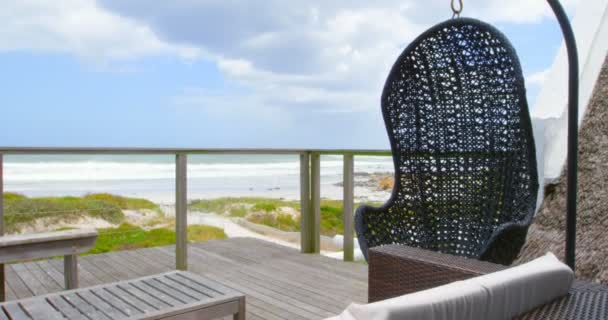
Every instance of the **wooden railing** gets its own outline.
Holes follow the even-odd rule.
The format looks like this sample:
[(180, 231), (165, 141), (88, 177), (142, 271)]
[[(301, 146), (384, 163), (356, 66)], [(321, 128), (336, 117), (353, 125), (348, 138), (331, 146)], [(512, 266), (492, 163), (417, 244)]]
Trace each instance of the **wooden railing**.
[[(66, 148), (44, 147), (0, 147), (0, 195), (2, 194), (4, 184), (3, 175), (3, 155), (39, 155), (43, 154), (54, 155), (68, 154), (125, 155), (150, 155), (154, 154), (175, 155), (176, 173), (175, 205), (176, 229), (176, 269), (187, 270), (187, 155), (192, 154), (231, 154), (254, 155), (300, 155), (301, 249), (302, 253), (320, 253), (320, 156), (325, 155), (343, 155), (344, 167), (343, 183), (344, 233), (343, 249), (345, 261), (352, 261), (354, 257), (354, 160), (356, 155), (375, 156), (389, 156), (392, 152), (385, 150), (310, 149), (213, 149), (169, 148)], [(2, 236), (4, 222), (3, 197), (0, 196), (0, 232)]]

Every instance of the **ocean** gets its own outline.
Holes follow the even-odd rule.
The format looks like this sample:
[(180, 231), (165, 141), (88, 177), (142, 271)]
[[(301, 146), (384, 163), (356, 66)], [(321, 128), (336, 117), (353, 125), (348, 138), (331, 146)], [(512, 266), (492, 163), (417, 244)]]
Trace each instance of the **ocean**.
[[(161, 204), (174, 204), (175, 176), (174, 156), (164, 155), (6, 155), (4, 167), (5, 191), (19, 193), (28, 196), (79, 196), (89, 193), (110, 193), (119, 195), (146, 198)], [(292, 199), (299, 199), (299, 157), (295, 155), (188, 155), (188, 199), (253, 196)], [(342, 199), (342, 187), (336, 184), (342, 181), (342, 156), (321, 156), (321, 194), (322, 198)], [(355, 156), (355, 173), (376, 173), (393, 172), (393, 165), (390, 157)], [(356, 199), (379, 201), (387, 199), (389, 193), (356, 187), (355, 192)]]

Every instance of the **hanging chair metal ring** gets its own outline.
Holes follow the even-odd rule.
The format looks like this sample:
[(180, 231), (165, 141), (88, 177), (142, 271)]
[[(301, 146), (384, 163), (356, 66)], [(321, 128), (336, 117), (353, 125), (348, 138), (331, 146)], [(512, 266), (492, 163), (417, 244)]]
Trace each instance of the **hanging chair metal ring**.
[(452, 18), (456, 18), (460, 17), (460, 13), (462, 12), (463, 8), (463, 0), (458, 0), (458, 8), (456, 7), (455, 0), (451, 0), (451, 5), (450, 5), (453, 12), (453, 14)]

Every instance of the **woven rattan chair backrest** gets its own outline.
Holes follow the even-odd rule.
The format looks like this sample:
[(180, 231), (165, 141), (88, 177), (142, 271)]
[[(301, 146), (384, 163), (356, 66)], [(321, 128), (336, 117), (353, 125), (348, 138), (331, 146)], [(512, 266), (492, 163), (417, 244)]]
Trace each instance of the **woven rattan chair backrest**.
[(464, 256), (479, 257), (502, 230), (515, 226), (529, 225), (534, 213), (538, 188), (535, 150), (522, 71), (514, 50), (506, 38), (495, 28), (478, 20), (459, 18), (439, 24), (418, 37), (403, 53), (395, 63), (386, 82), (382, 97), (382, 110), (393, 153), (396, 180), (389, 208), (390, 214), (376, 217), (374, 225), (365, 236), (370, 244), (403, 243)]

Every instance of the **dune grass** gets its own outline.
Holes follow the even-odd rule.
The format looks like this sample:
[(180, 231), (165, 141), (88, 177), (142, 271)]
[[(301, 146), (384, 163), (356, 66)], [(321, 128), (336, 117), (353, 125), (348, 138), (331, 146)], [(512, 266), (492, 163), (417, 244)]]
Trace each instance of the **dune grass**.
[[(295, 219), (290, 215), (281, 213), (277, 210), (282, 207), (288, 207), (300, 211), (300, 202), (298, 201), (267, 198), (245, 197), (241, 198), (229, 197), (222, 197), (224, 198), (192, 200), (189, 205), (190, 210), (209, 212), (236, 217), (246, 217), (248, 221), (259, 224), (265, 225), (285, 231), (300, 231), (300, 219)], [(328, 236), (333, 236), (337, 234), (342, 234), (344, 229), (342, 212), (343, 212), (342, 200), (332, 200), (322, 199), (320, 208), (321, 214), (320, 230), (321, 234)], [(247, 214), (255, 211), (256, 215), (249, 215)], [(370, 203), (373, 205), (380, 205), (377, 203)]]
[[(160, 207), (147, 199), (125, 197), (108, 194), (89, 194), (82, 197), (28, 197), (14, 193), (4, 193), (5, 217), (5, 230), (9, 233), (17, 233), (23, 227), (42, 219), (44, 223), (50, 226), (56, 223), (74, 221), (83, 217), (99, 218), (120, 226), (113, 228), (106, 228), (98, 229), (99, 235), (95, 245), (87, 254), (91, 254), (175, 244), (175, 230), (170, 226), (148, 230), (125, 222), (125, 216), (121, 210), (152, 210), (161, 213)], [(222, 229), (214, 227), (201, 225), (189, 225), (188, 230), (188, 241), (195, 242), (226, 238), (226, 235)], [(65, 230), (72, 229), (63, 227), (56, 230)]]
[[(126, 223), (122, 223), (118, 228), (106, 228), (98, 229), (99, 235), (96, 243), (92, 249), (85, 254), (93, 254), (124, 250), (129, 250), (175, 244), (176, 236), (174, 229), (164, 228), (158, 228), (147, 231), (139, 227)], [(219, 239), (223, 239), (227, 237), (222, 229), (214, 227), (202, 225), (190, 225), (188, 228), (188, 240), (191, 242), (205, 241)]]
[(223, 239), (228, 238), (223, 229), (211, 226), (203, 225), (188, 225), (188, 240), (191, 242), (199, 242), (219, 239)]
[(249, 221), (258, 224), (269, 226), (283, 231), (287, 231), (292, 232), (300, 230), (300, 219), (294, 219), (291, 215), (283, 214), (272, 215), (270, 214), (266, 214), (262, 215), (254, 215), (246, 219)]
[(82, 197), (28, 197), (15, 193), (4, 193), (5, 222), (5, 229), (7, 233), (15, 233), (25, 226), (43, 220), (45, 224), (50, 225), (61, 222), (71, 222), (83, 217), (99, 218), (114, 224), (119, 224), (125, 221), (125, 216), (121, 210), (151, 210), (161, 213), (160, 206), (146, 199), (125, 197), (103, 193), (97, 194), (89, 194)]
[(291, 201), (279, 199), (250, 197), (221, 197), (223, 198), (192, 200), (189, 204), (189, 209), (192, 210), (206, 212), (213, 212), (219, 214), (227, 214), (234, 217), (244, 217), (248, 212), (259, 211), (271, 212), (280, 207), (290, 207), (299, 210), (300, 205), (298, 201)]
[(123, 222), (125, 218), (121, 208), (115, 204), (107, 201), (80, 197), (44, 197), (30, 198), (22, 195), (11, 193), (4, 193), (4, 217), (5, 229), (7, 233), (13, 233), (18, 232), (23, 227), (36, 222), (37, 220), (44, 219), (45, 223), (50, 225), (62, 221), (72, 221), (86, 216), (105, 220), (111, 223), (116, 224)]
[(88, 194), (83, 197), (86, 200), (96, 200), (103, 201), (114, 204), (122, 209), (127, 210), (139, 210), (146, 209), (151, 210), (160, 211), (160, 206), (151, 201), (143, 198), (126, 197), (105, 193), (99, 193), (95, 194)]

